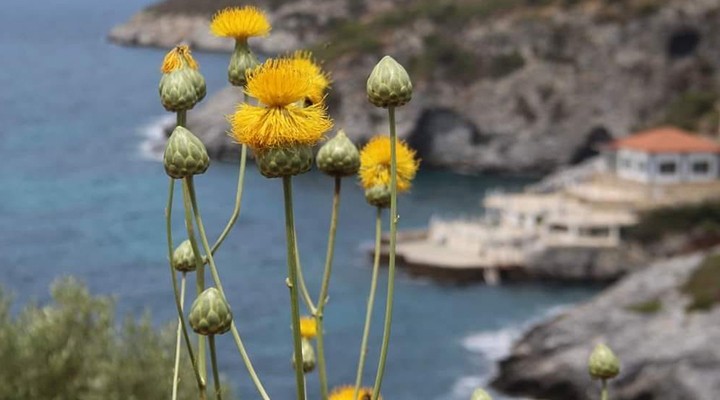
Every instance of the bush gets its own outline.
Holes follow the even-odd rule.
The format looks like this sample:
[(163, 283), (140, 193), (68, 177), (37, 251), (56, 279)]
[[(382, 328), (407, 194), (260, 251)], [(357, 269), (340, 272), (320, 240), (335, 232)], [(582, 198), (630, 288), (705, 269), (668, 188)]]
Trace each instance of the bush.
[(669, 105), (666, 115), (666, 123), (684, 128), (690, 130), (697, 130), (699, 121), (703, 119), (712, 118), (715, 113), (715, 105), (718, 99), (717, 95), (711, 92), (697, 91), (690, 91), (682, 94)]
[(650, 211), (642, 215), (638, 224), (628, 230), (628, 238), (643, 244), (650, 244), (658, 242), (666, 236), (674, 234), (688, 234), (693, 233), (701, 236), (705, 234), (712, 236), (717, 235), (720, 222), (720, 202), (709, 201), (704, 203), (662, 208)]
[[(128, 318), (117, 328), (114, 302), (106, 297), (92, 297), (84, 286), (73, 280), (67, 279), (54, 284), (51, 290), (53, 303), (45, 306), (28, 305), (16, 315), (10, 315), (11, 302), (5, 294), (0, 293), (0, 399), (107, 400), (134, 400), (161, 399), (170, 397), (174, 356), (174, 329), (154, 330), (147, 315), (139, 321)], [(181, 370), (179, 399), (188, 400), (197, 398), (197, 389), (189, 362), (185, 361)]]
[(686, 308), (688, 311), (707, 311), (713, 308), (716, 303), (720, 302), (720, 255), (707, 257), (680, 288), (681, 292), (691, 297), (691, 301)]
[(662, 310), (662, 303), (659, 299), (655, 298), (649, 300), (632, 304), (626, 307), (626, 310), (637, 313), (644, 314), (654, 314)]

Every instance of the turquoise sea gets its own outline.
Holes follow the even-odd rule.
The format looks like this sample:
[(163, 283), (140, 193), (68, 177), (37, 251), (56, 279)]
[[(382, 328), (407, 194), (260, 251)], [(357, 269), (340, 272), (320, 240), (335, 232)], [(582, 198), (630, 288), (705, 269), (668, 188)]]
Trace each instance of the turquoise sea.
[[(1, 284), (15, 294), (18, 303), (47, 300), (48, 285), (59, 276), (74, 275), (86, 282), (94, 293), (114, 295), (121, 313), (151, 312), (158, 325), (171, 322), (175, 314), (167, 268), (163, 213), (168, 179), (147, 144), (159, 136), (158, 121), (166, 115), (156, 96), (162, 50), (120, 48), (105, 41), (107, 31), (147, 4), (148, 0), (101, 1), (93, 0), (48, 0), (41, 3), (4, 0), (0, 20), (0, 252)], [(565, 306), (589, 297), (596, 289), (527, 283), (490, 287), (477, 285), (454, 287), (401, 275), (397, 287), (396, 313), (384, 395), (392, 400), (463, 400), (492, 374), (494, 361), (506, 354), (512, 340), (529, 324)], [(238, 324), (257, 369), (274, 399), (289, 399), (294, 391), (290, 358), (291, 352), (280, 181), (264, 179), (250, 167), (243, 214), (217, 258)], [(330, 304), (325, 315), (331, 384), (349, 384), (354, 377), (371, 262), (361, 246), (373, 236), (373, 210), (366, 205), (354, 181), (345, 184)], [(488, 188), (516, 188), (528, 180), (484, 176), (464, 177), (442, 172), (422, 171), (411, 194), (401, 200), (401, 228), (422, 227), (432, 215), (473, 215), (479, 213), (479, 199)], [(301, 253), (310, 287), (317, 292), (324, 253), (332, 186), (330, 178), (311, 172), (296, 179), (296, 211)], [(237, 166), (216, 163), (197, 181), (200, 205), (211, 237), (217, 236), (232, 209)], [(220, 368), (244, 398), (257, 398), (229, 336), (220, 339)], [(197, 54), (211, 93), (224, 86), (227, 55)], [(380, 294), (371, 343), (366, 382), (374, 376), (384, 300)], [(310, 379), (311, 398), (317, 398), (315, 376)], [(175, 236), (181, 238), (182, 222), (175, 218)], [(379, 288), (387, 283), (383, 272)]]

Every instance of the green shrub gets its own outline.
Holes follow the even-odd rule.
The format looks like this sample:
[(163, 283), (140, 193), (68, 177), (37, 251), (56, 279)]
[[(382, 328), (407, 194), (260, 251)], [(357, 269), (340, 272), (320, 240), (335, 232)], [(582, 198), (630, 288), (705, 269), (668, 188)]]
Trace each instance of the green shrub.
[(682, 94), (669, 105), (666, 114), (665, 122), (669, 124), (681, 127), (690, 130), (697, 130), (699, 121), (706, 118), (711, 118), (715, 112), (715, 107), (718, 97), (715, 93), (702, 91), (689, 91)]
[(632, 304), (626, 307), (626, 310), (637, 313), (644, 314), (654, 314), (658, 312), (662, 309), (662, 303), (659, 299), (655, 298), (649, 300)]
[(716, 303), (720, 302), (720, 255), (714, 255), (705, 259), (680, 288), (681, 292), (689, 296), (691, 300), (686, 308), (688, 312), (697, 311), (706, 311), (712, 309)]
[(507, 76), (524, 67), (525, 63), (525, 60), (521, 54), (517, 51), (512, 53), (498, 55), (493, 58), (490, 64), (488, 73), (493, 78), (498, 79)]
[(660, 241), (663, 237), (673, 234), (696, 232), (712, 235), (717, 234), (720, 223), (720, 202), (709, 201), (704, 203), (662, 208), (642, 214), (639, 223), (628, 230), (628, 238), (643, 244), (651, 244)]

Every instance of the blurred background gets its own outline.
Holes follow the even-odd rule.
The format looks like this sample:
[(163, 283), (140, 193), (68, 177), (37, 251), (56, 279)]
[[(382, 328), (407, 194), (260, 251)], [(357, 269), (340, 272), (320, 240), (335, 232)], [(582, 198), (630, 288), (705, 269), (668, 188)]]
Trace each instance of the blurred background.
[[(383, 396), (388, 399), (466, 400), (475, 387), (490, 387), (497, 399), (529, 398), (570, 399), (596, 398), (596, 385), (586, 373), (586, 360), (595, 343), (607, 342), (623, 360), (623, 372), (613, 384), (615, 399), (717, 399), (720, 393), (720, 315), (713, 305), (720, 299), (720, 261), (711, 250), (720, 240), (720, 164), (718, 83), (720, 76), (720, 0), (458, 0), (444, 1), (406, 0), (252, 1), (267, 11), (274, 27), (270, 37), (250, 40), (253, 50), (267, 57), (297, 49), (311, 49), (334, 79), (327, 105), (336, 122), (358, 145), (387, 129), (385, 114), (366, 101), (365, 79), (382, 54), (390, 54), (408, 69), (415, 88), (412, 102), (398, 111), (399, 133), (424, 160), (411, 192), (400, 199), (402, 271), (397, 284), (394, 326)], [(27, 304), (52, 304), (48, 288), (60, 277), (75, 276), (93, 295), (113, 297), (119, 320), (149, 315), (150, 326), (159, 331), (177, 318), (167, 269), (164, 212), (168, 180), (159, 161), (173, 116), (162, 110), (157, 91), (163, 55), (179, 42), (189, 43), (208, 83), (208, 98), (188, 114), (189, 128), (205, 142), (214, 161), (208, 172), (196, 179), (200, 204), (211, 241), (219, 234), (233, 208), (239, 146), (229, 141), (225, 117), (239, 101), (239, 92), (228, 87), (225, 74), (233, 41), (210, 36), (207, 25), (214, 11), (243, 2), (202, 0), (46, 1), (40, 5), (18, 0), (4, 0), (0, 20), (0, 194), (0, 262), (4, 292), (14, 300), (3, 320), (21, 337), (34, 326), (22, 311)], [(280, 182), (264, 178), (250, 165), (240, 220), (216, 257), (237, 323), (256, 368), (273, 399), (294, 396)], [(374, 211), (353, 178), (344, 183), (335, 265), (326, 317), (326, 338), (331, 387), (353, 383), (370, 277)], [(332, 179), (314, 171), (296, 178), (296, 214), (301, 258), (311, 292), (319, 291), (332, 195)], [(22, 346), (1, 348), (0, 375), (33, 377), (15, 365), (35, 362), (49, 387), (66, 387), (65, 399), (89, 399), (87, 391), (72, 392), (75, 369), (64, 367), (58, 355), (69, 350), (62, 341), (21, 362)], [(239, 398), (257, 398), (229, 336), (219, 339), (221, 369), (228, 385)], [(364, 382), (373, 380), (381, 336), (383, 295), (379, 296)], [(17, 381), (0, 379), (3, 398), (56, 398), (38, 391), (17, 397)], [(316, 375), (309, 375), (309, 398), (318, 398)], [(174, 220), (176, 240), (184, 236), (180, 211)], [(159, 396), (169, 395), (170, 368), (158, 379), (166, 379)], [(387, 286), (383, 269), (379, 288)]]

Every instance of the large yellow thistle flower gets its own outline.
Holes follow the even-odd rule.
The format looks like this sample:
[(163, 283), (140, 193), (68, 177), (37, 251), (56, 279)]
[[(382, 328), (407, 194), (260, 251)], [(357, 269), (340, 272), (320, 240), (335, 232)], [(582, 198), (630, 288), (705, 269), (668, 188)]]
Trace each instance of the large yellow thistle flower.
[[(362, 185), (366, 190), (377, 186), (390, 186), (391, 154), (390, 139), (388, 136), (380, 135), (372, 138), (360, 152), (360, 168), (359, 173)], [(404, 141), (397, 141), (396, 149), (397, 155), (397, 187), (398, 191), (403, 192), (409, 190), (411, 186), (411, 182), (415, 176), (420, 163), (415, 157), (415, 152)]]
[(305, 75), (309, 77), (310, 82), (310, 92), (307, 99), (313, 104), (322, 102), (325, 96), (325, 93), (331, 82), (329, 75), (321, 69), (320, 65), (315, 61), (311, 52), (299, 50), (286, 57), (291, 63)]
[(192, 56), (190, 49), (187, 45), (177, 45), (175, 48), (168, 52), (164, 58), (161, 68), (161, 72), (165, 74), (178, 70), (184, 67), (188, 67), (195, 70), (198, 70), (198, 65)]
[(301, 145), (311, 146), (317, 143), (332, 126), (332, 122), (328, 116), (324, 104), (319, 103), (304, 107), (302, 103), (311, 94), (311, 84), (305, 72), (286, 59), (267, 61), (247, 75), (246, 94), (259, 100), (262, 105), (256, 106), (245, 103), (240, 105), (230, 119), (232, 127), (232, 135), (239, 143), (246, 144), (255, 151), (262, 151), (273, 148), (280, 148)]
[[(355, 392), (355, 387), (347, 385), (335, 388), (329, 395), (329, 400), (370, 400), (372, 393), (372, 388), (363, 387), (359, 389), (357, 398), (353, 399)], [(378, 400), (382, 400), (382, 396), (380, 396)]]
[(300, 318), (300, 335), (304, 338), (308, 339), (312, 339), (316, 337), (317, 333), (317, 323), (315, 318), (308, 316), (304, 316)]
[(258, 8), (249, 6), (243, 7), (232, 7), (226, 8), (216, 13), (213, 17), (210, 26), (210, 30), (215, 36), (235, 38), (237, 40), (245, 40), (250, 37), (261, 36), (267, 36), (271, 30), (271, 26), (264, 12)]

